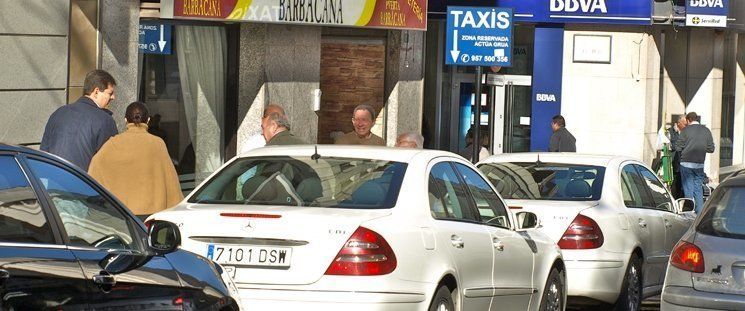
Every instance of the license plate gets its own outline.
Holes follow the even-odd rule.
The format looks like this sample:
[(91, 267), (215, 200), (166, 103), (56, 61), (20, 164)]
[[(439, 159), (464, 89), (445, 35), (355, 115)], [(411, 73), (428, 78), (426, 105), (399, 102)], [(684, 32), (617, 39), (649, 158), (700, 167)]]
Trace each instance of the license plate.
[(208, 244), (207, 257), (223, 265), (254, 266), (289, 267), (291, 258), (292, 249), (279, 247), (263, 247), (237, 246), (213, 244)]

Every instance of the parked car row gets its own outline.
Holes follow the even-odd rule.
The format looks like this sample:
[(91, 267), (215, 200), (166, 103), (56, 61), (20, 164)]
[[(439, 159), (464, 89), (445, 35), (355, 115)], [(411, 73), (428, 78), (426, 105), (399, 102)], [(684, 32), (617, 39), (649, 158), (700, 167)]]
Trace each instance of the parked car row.
[(300, 146), (260, 148), (232, 159), (203, 182), (177, 207), (152, 215), (144, 224), (84, 173), (56, 157), (23, 148), (0, 146), (0, 294), (3, 308), (56, 308), (73, 309), (135, 307), (145, 309), (254, 310), (272, 309), (385, 310), (564, 310), (566, 303), (638, 311), (643, 298), (662, 293), (662, 309), (743, 309), (744, 266), (738, 242), (745, 234), (740, 203), (745, 197), (745, 177), (727, 180), (715, 193), (696, 222), (691, 199), (674, 200), (655, 174), (639, 161), (623, 157), (568, 154), (527, 153), (493, 156), (475, 166), (456, 155), (443, 151), (342, 146)]

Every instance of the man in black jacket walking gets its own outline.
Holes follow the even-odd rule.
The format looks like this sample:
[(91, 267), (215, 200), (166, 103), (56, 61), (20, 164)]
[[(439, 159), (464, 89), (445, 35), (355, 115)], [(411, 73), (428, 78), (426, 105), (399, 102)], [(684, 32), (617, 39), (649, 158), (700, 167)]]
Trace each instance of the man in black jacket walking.
[(553, 117), (551, 125), (553, 132), (550, 138), (549, 147), (549, 152), (576, 152), (576, 140), (574, 136), (565, 128), (566, 124), (564, 117), (560, 115), (557, 115)]
[(91, 159), (95, 154), (108, 139), (118, 133), (115, 122), (112, 116), (112, 112), (106, 109), (111, 101), (115, 99), (114, 90), (116, 83), (114, 79), (108, 72), (101, 70), (93, 70), (86, 75), (83, 91), (84, 95), (74, 103), (60, 107), (51, 115), (46, 125), (42, 139), (40, 149), (64, 158), (87, 172)]
[(684, 193), (686, 198), (690, 198), (694, 200), (696, 213), (700, 213), (703, 206), (703, 194), (704, 164), (706, 153), (712, 153), (716, 150), (712, 135), (710, 130), (698, 122), (698, 116), (695, 112), (691, 112), (686, 115), (688, 124), (681, 132), (676, 143), (675, 148), (680, 154), (680, 171)]

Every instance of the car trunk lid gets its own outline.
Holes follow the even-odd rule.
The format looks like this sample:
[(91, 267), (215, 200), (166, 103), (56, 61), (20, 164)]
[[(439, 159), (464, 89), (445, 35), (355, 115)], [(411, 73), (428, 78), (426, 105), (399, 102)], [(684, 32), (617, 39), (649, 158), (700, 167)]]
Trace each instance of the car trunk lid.
[[(269, 284), (310, 284), (321, 278), (344, 244), (360, 225), (370, 220), (390, 215), (391, 209), (345, 209), (310, 207), (284, 206), (201, 205), (188, 206), (187, 217), (179, 217), (182, 221), (182, 236), (184, 248), (219, 262), (234, 273), (235, 283)], [(277, 251), (273, 254), (278, 257), (283, 250), (286, 262), (275, 262), (277, 265), (265, 266), (272, 250)], [(257, 256), (257, 252), (263, 253), (265, 262), (245, 261), (251, 249), (251, 256)], [(237, 262), (238, 249), (242, 249), (241, 262)]]
[(701, 291), (717, 293), (745, 295), (745, 240), (718, 237), (697, 233), (695, 239), (695, 244), (703, 252), (704, 268), (704, 273), (692, 273), (694, 289)]

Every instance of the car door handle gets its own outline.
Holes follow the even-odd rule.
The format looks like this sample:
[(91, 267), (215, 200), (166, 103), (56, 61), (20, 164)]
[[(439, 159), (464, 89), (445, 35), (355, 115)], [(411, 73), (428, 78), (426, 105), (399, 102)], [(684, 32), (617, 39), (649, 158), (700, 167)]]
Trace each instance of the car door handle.
[(504, 245), (501, 240), (495, 237), (493, 237), (493, 247), (498, 251), (503, 251), (504, 249)]
[(664, 221), (665, 227), (670, 228), (672, 227), (672, 225), (670, 221), (666, 219)]
[(92, 278), (94, 283), (100, 288), (104, 291), (106, 292), (111, 291), (112, 287), (116, 285), (116, 280), (115, 276), (105, 271), (101, 271), (100, 274), (94, 275)]
[(646, 221), (642, 220), (644, 219), (639, 219), (639, 223), (638, 223), (641, 228), (647, 228), (647, 224)]
[(451, 238), (451, 242), (454, 247), (459, 248), (464, 248), (464, 243), (462, 239), (458, 236), (456, 235), (452, 235)]

